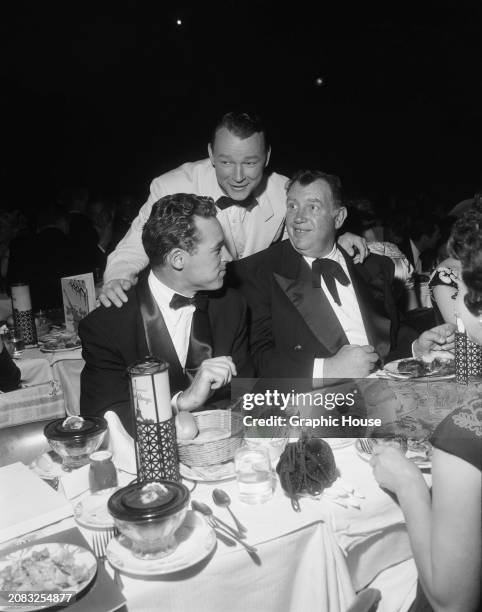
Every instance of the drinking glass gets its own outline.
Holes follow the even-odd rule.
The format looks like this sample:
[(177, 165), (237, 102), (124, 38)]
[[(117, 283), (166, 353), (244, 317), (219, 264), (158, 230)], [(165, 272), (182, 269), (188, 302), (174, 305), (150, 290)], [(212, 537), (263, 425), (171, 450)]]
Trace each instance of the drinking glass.
[(266, 503), (273, 495), (272, 484), (271, 466), (269, 453), (267, 448), (262, 446), (253, 447), (246, 445), (239, 448), (235, 454), (235, 469), (238, 486), (240, 500), (245, 503), (250, 504)]

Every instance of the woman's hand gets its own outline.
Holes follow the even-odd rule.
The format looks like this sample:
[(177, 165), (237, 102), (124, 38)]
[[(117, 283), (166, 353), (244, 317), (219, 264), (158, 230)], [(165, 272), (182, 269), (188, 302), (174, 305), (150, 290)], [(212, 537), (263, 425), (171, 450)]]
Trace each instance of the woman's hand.
[(423, 482), (423, 477), (417, 466), (407, 459), (399, 449), (392, 446), (384, 445), (374, 445), (373, 454), (370, 460), (370, 464), (373, 469), (374, 476), (380, 486), (393, 492), (398, 495), (406, 487), (421, 479)]

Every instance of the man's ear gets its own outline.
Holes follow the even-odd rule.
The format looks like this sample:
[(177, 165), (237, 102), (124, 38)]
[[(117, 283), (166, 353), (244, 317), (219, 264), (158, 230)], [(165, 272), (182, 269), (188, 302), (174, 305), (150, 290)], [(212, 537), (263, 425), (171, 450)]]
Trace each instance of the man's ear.
[(267, 153), (266, 156), (266, 160), (264, 166), (265, 167), (267, 167), (270, 159), (271, 153), (271, 147), (268, 147)]
[(185, 263), (185, 250), (178, 248), (173, 248), (168, 254), (166, 258), (166, 263), (176, 270), (179, 271), (183, 270)]
[(341, 206), (337, 211), (336, 213), (335, 220), (335, 227), (337, 230), (341, 228), (348, 215), (347, 209), (345, 206)]
[(214, 167), (214, 156), (211, 143), (208, 143), (208, 154), (212, 164)]

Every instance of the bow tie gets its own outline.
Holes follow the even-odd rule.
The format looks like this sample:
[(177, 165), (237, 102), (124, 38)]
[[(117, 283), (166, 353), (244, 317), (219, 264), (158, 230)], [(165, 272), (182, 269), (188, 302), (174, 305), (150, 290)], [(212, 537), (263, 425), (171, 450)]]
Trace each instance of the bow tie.
[(216, 201), (216, 205), (220, 210), (224, 210), (232, 206), (238, 206), (242, 208), (246, 208), (257, 203), (257, 199), (252, 196), (250, 196), (244, 200), (238, 201), (230, 198), (226, 196), (222, 196)]
[(207, 304), (207, 296), (201, 294), (197, 294), (191, 298), (175, 293), (172, 298), (169, 305), (172, 309), (176, 310), (188, 306), (193, 306), (197, 309), (202, 310), (206, 310)]
[(335, 279), (344, 286), (350, 285), (350, 280), (339, 263), (331, 259), (325, 258), (315, 259), (312, 264), (312, 279), (313, 287), (317, 288), (321, 287), (320, 276), (322, 276), (327, 287), (334, 300), (338, 306), (341, 306), (341, 302), (336, 285)]

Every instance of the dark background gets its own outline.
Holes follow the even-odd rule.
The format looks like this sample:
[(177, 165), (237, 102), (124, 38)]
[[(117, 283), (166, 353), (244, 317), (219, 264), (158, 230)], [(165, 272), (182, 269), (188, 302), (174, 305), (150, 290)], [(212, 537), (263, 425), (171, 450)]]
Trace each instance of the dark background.
[(235, 106), (257, 107), (270, 124), (273, 153), (271, 167), (286, 174), (306, 165), (337, 173), (352, 192), (386, 198), (390, 194), (409, 196), (422, 193), (451, 204), (473, 195), (481, 180), (480, 131), (482, 110), (481, 29), (480, 2), (384, 2), (275, 2), (228, 0), (160, 2), (155, 3), (127, 2), (88, 4), (84, 2), (19, 2), (3, 11), (0, 33), (2, 47), (1, 100), (3, 162), (1, 170), (3, 208), (32, 207), (54, 196), (60, 188), (73, 182), (114, 193), (132, 192), (143, 202), (151, 179), (183, 162), (204, 158), (212, 123), (218, 115)]

